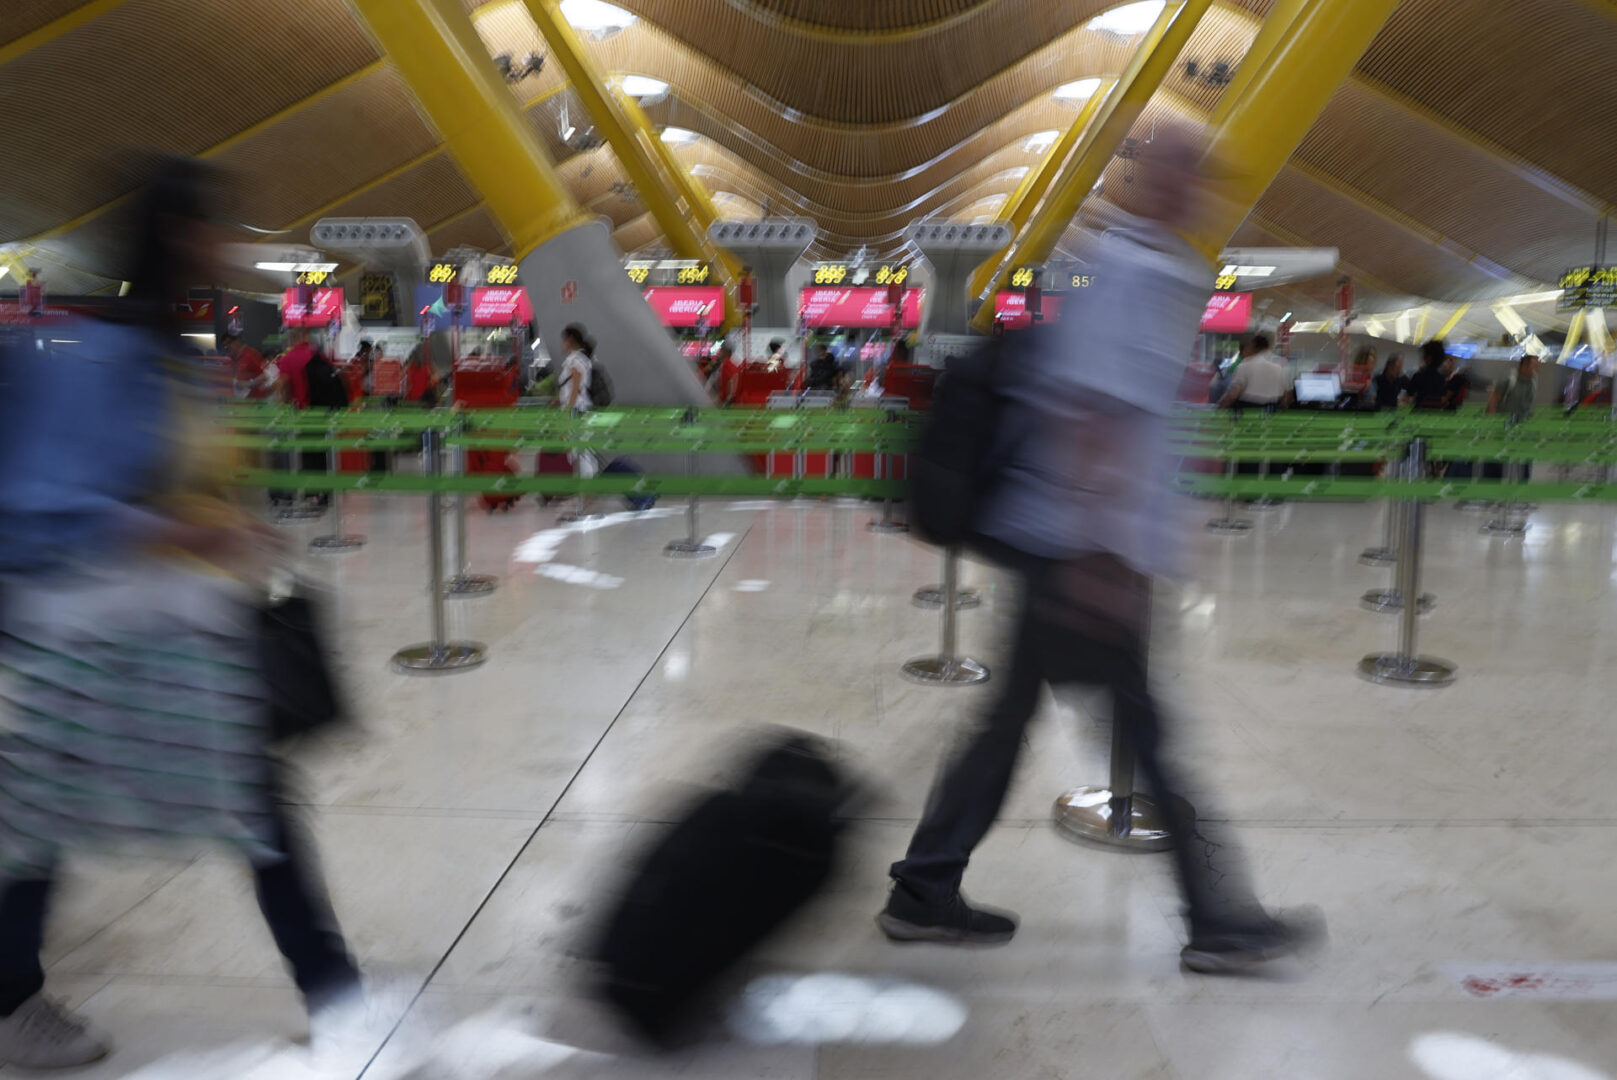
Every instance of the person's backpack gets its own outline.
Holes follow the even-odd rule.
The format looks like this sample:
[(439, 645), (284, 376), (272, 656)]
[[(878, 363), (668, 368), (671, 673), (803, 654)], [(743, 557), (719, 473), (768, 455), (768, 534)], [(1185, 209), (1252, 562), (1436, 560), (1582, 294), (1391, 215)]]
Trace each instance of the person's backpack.
[(611, 405), (615, 396), (612, 380), (601, 363), (592, 357), (590, 361), (590, 372), (587, 390), (593, 408), (603, 408)]
[(346, 384), (333, 365), (324, 357), (317, 354), (308, 361), (304, 372), (309, 390), (310, 406), (316, 408), (346, 408), (350, 402)]
[[(1010, 448), (1002, 433), (1006, 400), (999, 387), (999, 371), (1012, 347), (1003, 336), (986, 340), (966, 355), (950, 358), (936, 384), (930, 413), (909, 462), (911, 523), (925, 541), (942, 547), (965, 543), (975, 535), (984, 504), (999, 479)], [(1018, 351), (1025, 337), (1037, 331), (1019, 331)]]

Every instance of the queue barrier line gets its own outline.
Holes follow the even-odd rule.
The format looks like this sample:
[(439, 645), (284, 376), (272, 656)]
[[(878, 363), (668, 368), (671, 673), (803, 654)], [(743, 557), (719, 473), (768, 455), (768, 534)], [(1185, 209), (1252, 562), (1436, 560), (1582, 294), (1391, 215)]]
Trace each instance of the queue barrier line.
[(588, 479), (564, 475), (528, 476), (486, 475), (444, 476), (401, 475), (393, 473), (306, 473), (240, 468), (229, 471), (226, 482), (237, 487), (300, 490), (311, 492), (359, 491), (383, 494), (524, 494), (645, 495), (755, 496), (840, 495), (875, 498), (902, 496), (908, 485), (897, 481), (867, 478), (833, 477), (772, 478), (759, 476), (661, 475), (602, 474)]

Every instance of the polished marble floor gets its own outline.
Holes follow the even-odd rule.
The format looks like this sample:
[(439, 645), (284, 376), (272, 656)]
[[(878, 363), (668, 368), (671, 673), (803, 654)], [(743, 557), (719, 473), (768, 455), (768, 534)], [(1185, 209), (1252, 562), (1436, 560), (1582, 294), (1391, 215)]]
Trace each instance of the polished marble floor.
[[(1377, 506), (1291, 506), (1263, 514), (1249, 536), (1195, 534), (1192, 578), (1159, 592), (1154, 673), (1179, 719), (1178, 753), (1195, 772), (1197, 808), (1239, 832), (1267, 901), (1321, 906), (1332, 928), (1329, 949), (1270, 978), (1217, 981), (1181, 973), (1176, 903), (1164, 858), (1075, 846), (1050, 826), (1051, 801), (1065, 788), (1106, 778), (1105, 706), (1082, 697), (1046, 706), (999, 824), (972, 865), (967, 892), (1023, 915), (1020, 936), (1001, 950), (889, 946), (871, 921), (944, 746), (994, 689), (911, 685), (898, 666), (936, 647), (937, 619), (908, 601), (939, 574), (938, 555), (908, 538), (868, 533), (869, 507), (831, 503), (713, 503), (702, 514), (717, 557), (674, 562), (660, 551), (684, 526), (675, 509), (567, 528), (529, 501), (510, 514), (470, 516), (471, 568), (500, 577), (495, 595), (450, 603), (451, 633), (488, 643), (490, 662), (475, 672), (425, 680), (393, 674), (388, 657), (427, 635), (424, 526), (419, 502), (356, 499), (348, 525), (370, 538), (361, 552), (306, 559), (307, 573), (334, 586), (341, 661), (363, 715), (363, 735), (342, 735), (305, 761), (301, 786), (340, 917), (360, 958), (382, 986), (370, 1045), (344, 1075), (402, 1080), (561, 1077), (1203, 1080), (1617, 1080), (1617, 753), (1614, 747), (1617, 518), (1596, 508), (1542, 508), (1522, 541), (1482, 537), (1477, 516), (1446, 507), (1430, 514), (1425, 584), (1440, 604), (1421, 624), (1422, 649), (1460, 665), (1452, 688), (1422, 691), (1377, 687), (1355, 678), (1356, 660), (1394, 643), (1395, 619), (1359, 609), (1359, 594), (1388, 580), (1355, 558), (1381, 531)], [(760, 971), (847, 975), (832, 988), (860, 1002), (872, 980), (901, 984), (924, 1017), (898, 1034), (845, 1018), (797, 1031), (748, 1029), (667, 1060), (632, 1055), (575, 991), (578, 940), (629, 856), (663, 830), (684, 789), (718, 780), (739, 739), (770, 722), (832, 735), (873, 786), (837, 883), (757, 957)], [(106, 859), (72, 864), (47, 947), (52, 986), (114, 1037), (118, 1053), (80, 1076), (148, 1080), (311, 1077), (300, 1008), (233, 860), (211, 856), (190, 863)], [(993, 666), (1013, 597), (992, 568), (965, 567), (988, 602), (960, 617), (963, 648)]]

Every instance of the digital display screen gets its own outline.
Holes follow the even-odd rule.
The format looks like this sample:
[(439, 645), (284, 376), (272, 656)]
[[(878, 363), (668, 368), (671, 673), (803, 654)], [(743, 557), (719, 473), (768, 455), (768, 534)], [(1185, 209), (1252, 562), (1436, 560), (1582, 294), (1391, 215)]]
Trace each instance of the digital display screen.
[(1242, 334), (1246, 332), (1251, 320), (1254, 296), (1250, 293), (1218, 293), (1210, 298), (1201, 321), (1202, 332)]
[(513, 286), (517, 284), (519, 271), (515, 263), (489, 266), (486, 276), (486, 283), (491, 286)]
[[(853, 328), (884, 328), (893, 325), (893, 310), (888, 301), (888, 290), (884, 287), (867, 286), (838, 288), (805, 288), (800, 295), (799, 315), (805, 325), (814, 328), (842, 327)], [(923, 290), (908, 288), (902, 296), (902, 324), (906, 329), (919, 327)]]
[(723, 321), (725, 310), (724, 290), (718, 286), (660, 286), (646, 289), (643, 295), (663, 326), (673, 328), (690, 328), (702, 325), (716, 326)]
[(288, 327), (323, 327), (341, 319), (344, 305), (344, 291), (340, 288), (321, 288), (312, 290), (310, 301), (306, 307), (299, 299), (300, 288), (293, 288), (284, 291), (282, 307), (282, 323)]
[[(1034, 320), (1027, 304), (1028, 294), (1020, 291), (1004, 290), (996, 294), (995, 317), (1006, 329), (1020, 330), (1032, 327)], [(1063, 300), (1061, 296), (1046, 293), (1041, 295), (1041, 321), (1051, 323), (1059, 321)]]
[(473, 289), (470, 304), (472, 326), (509, 326), (515, 323), (525, 325), (533, 321), (533, 313), (527, 290), (519, 286), (486, 286)]
[(1336, 403), (1342, 395), (1341, 377), (1335, 373), (1305, 373), (1297, 376), (1294, 386), (1296, 400), (1300, 403)]
[(444, 299), (444, 288), (439, 285), (417, 285), (415, 293), (416, 324), (426, 333), (448, 329), (453, 320), (462, 328), (471, 327), (472, 305), (463, 303), (458, 311), (458, 319)]

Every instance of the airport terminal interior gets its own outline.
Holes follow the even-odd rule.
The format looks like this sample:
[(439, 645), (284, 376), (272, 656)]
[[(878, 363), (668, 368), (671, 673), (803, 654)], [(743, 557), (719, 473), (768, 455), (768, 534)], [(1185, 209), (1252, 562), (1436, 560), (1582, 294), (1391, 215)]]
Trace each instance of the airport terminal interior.
[[(1617, 1080), (1617, 672), (1604, 634), (1617, 632), (1617, 258), (1605, 249), (1617, 191), (1617, 3), (1585, 0), (3, 0), (0, 81), (8, 150), (0, 209), (0, 1075), (123, 1080), (988, 1080)], [(1031, 655), (1050, 667), (1103, 656), (1093, 680), (1042, 682), (1002, 803), (988, 802), (960, 894), (909, 892), (926, 826), (953, 805), (939, 769), (994, 773), (969, 734), (1016, 696)], [(360, 973), (316, 994), (265, 895), (295, 865)], [(297, 842), (266, 835), (246, 784), (204, 775), (191, 713), (207, 714), (206, 754), (269, 765)], [(1150, 726), (1106, 689), (1138, 666), (1149, 679), (1177, 789), (1158, 792)], [(1194, 904), (1245, 875), (1269, 915), (1212, 932)], [(292, 596), (315, 614), (293, 646), (269, 630)], [(796, 732), (789, 779), (746, 770)], [(667, 1040), (630, 1003), (655, 1000), (682, 1021)], [(971, 445), (971, 483), (935, 487)], [(172, 443), (150, 477), (123, 460)], [(333, 702), (284, 696), (330, 676)], [(1083, 460), (1014, 467), (1052, 446)]]

